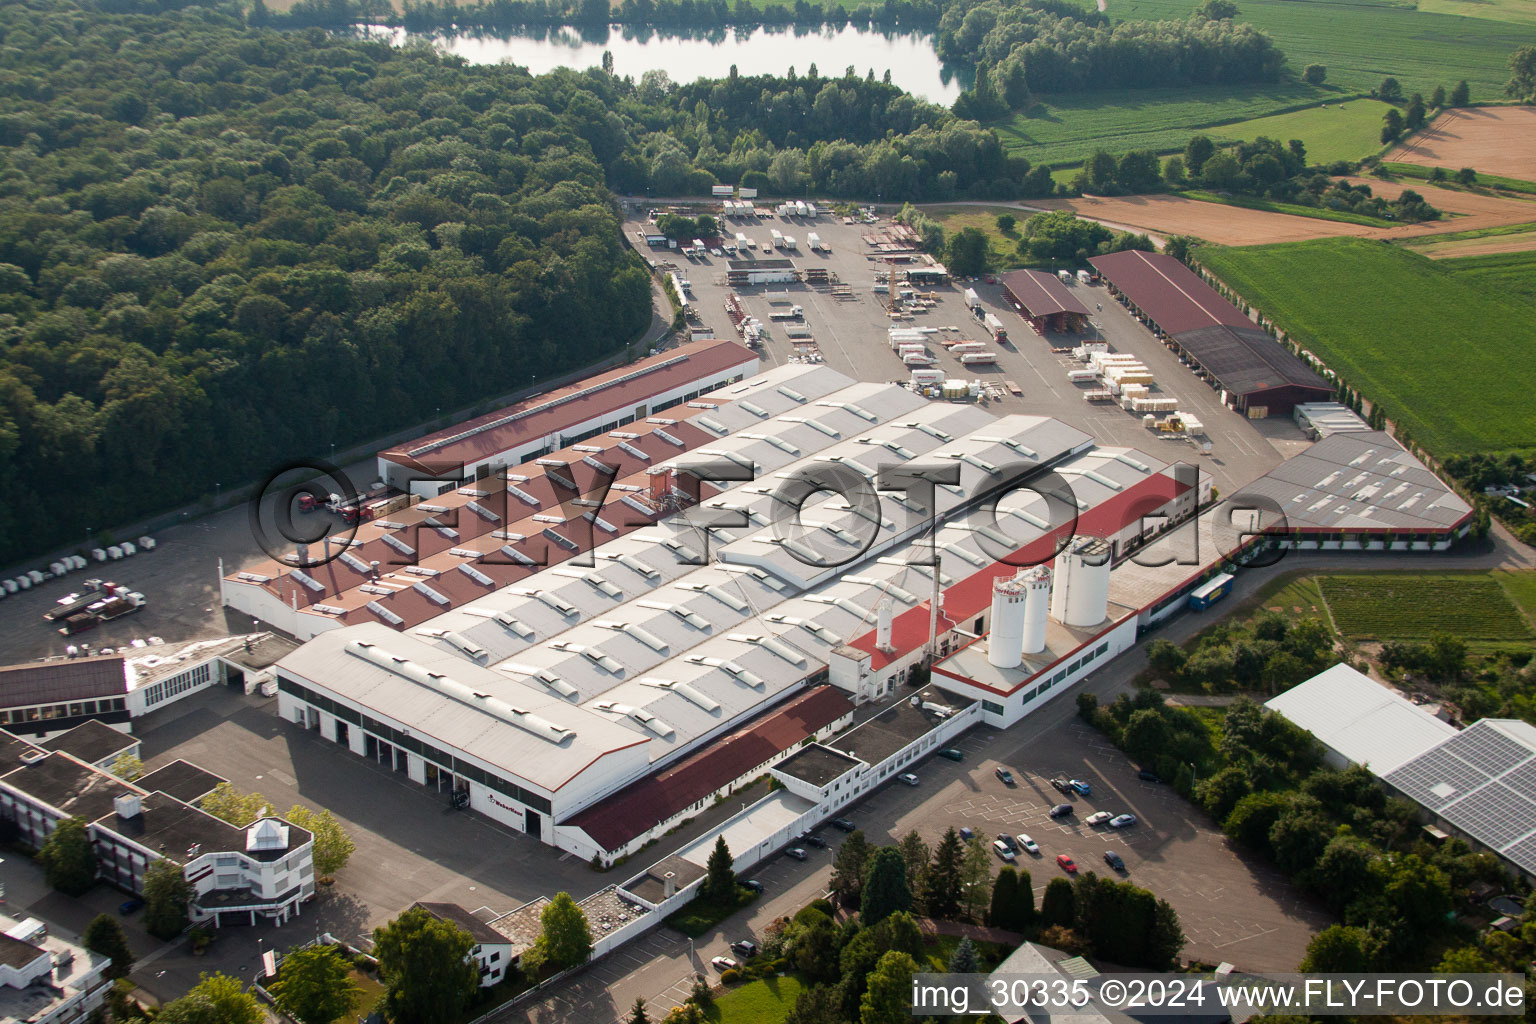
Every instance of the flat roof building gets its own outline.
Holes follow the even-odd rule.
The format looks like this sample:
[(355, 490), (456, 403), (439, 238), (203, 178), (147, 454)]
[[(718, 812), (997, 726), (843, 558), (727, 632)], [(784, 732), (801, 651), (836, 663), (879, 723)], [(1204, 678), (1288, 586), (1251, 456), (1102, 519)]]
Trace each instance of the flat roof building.
[(388, 486), (429, 497), (458, 487), (465, 480), (483, 479), (496, 470), (581, 441), (602, 432), (631, 423), (757, 372), (758, 356), (734, 342), (711, 340), (687, 343), (643, 359), (380, 452), (378, 456), (379, 476)]
[(1271, 337), (1178, 260), (1161, 254), (1129, 250), (1089, 259), (1119, 297), (1159, 334), (1171, 340), (1173, 349), (1191, 362), (1196, 372), (1225, 394), (1224, 402), (1253, 419), (1290, 411), (1298, 403), (1330, 400), (1336, 389), (1297, 355)]
[(1339, 768), (1349, 764), (1365, 765), (1381, 777), (1456, 734), (1456, 729), (1424, 708), (1416, 705), (1390, 687), (1380, 684), (1347, 665), (1339, 663), (1267, 701), (1266, 706), (1313, 735), (1324, 748), (1330, 763)]

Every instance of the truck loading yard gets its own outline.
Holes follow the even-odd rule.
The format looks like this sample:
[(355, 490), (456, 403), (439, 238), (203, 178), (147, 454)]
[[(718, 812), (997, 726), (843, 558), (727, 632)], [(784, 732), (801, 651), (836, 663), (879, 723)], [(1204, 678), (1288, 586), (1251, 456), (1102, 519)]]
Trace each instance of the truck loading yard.
[[(908, 382), (916, 371), (942, 401), (945, 382), (966, 381), (964, 401), (983, 399), (994, 412), (1026, 412), (1060, 418), (1091, 433), (1104, 444), (1148, 446), (1173, 461), (1197, 462), (1224, 493), (1263, 473), (1305, 446), (1305, 438), (1289, 417), (1251, 421), (1222, 405), (1219, 393), (1200, 380), (1100, 283), (1088, 284), (1075, 274), (1043, 275), (1091, 314), (1048, 318), (1051, 324), (1083, 323), (1082, 329), (1038, 332), (1014, 304), (1001, 278), (908, 285), (901, 283), (906, 264), (888, 264), (883, 257), (902, 248), (889, 220), (848, 224), (822, 210), (816, 219), (777, 215), (774, 207), (757, 204), (755, 218), (729, 218), (722, 226), (722, 239), (740, 234), (760, 241), (757, 251), (737, 249), (728, 259), (646, 246), (645, 236), (655, 234), (645, 209), (632, 212), (624, 231), (636, 249), (665, 273), (674, 267), (691, 282), (690, 302), (701, 322), (719, 337), (755, 341), (764, 367), (814, 360), (861, 379)], [(1099, 383), (1099, 372), (1070, 349), (1103, 342), (1111, 355), (1144, 368), (1155, 383), (1147, 392), (1129, 394), (1141, 403), (1135, 408), (1117, 391)], [(1208, 456), (1165, 421), (1179, 411), (1203, 428)], [(813, 230), (818, 237), (817, 251), (773, 249), (773, 234), (805, 236)], [(892, 316), (889, 273), (895, 267), (897, 298), (909, 292), (899, 319)], [(883, 239), (872, 247), (864, 235)]]

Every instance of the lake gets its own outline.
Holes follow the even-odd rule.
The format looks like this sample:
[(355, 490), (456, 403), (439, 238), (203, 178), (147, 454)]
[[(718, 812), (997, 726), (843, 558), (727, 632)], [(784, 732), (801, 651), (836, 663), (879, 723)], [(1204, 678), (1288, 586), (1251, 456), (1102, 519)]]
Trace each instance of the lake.
[(861, 77), (872, 67), (878, 79), (889, 69), (893, 83), (916, 96), (949, 107), (964, 88), (959, 71), (938, 59), (931, 32), (885, 32), (846, 26), (727, 28), (687, 35), (627, 25), (612, 25), (607, 32), (569, 27), (533, 28), (516, 35), (464, 34), (446, 35), (409, 33), (401, 29), (367, 29), (369, 36), (387, 38), (397, 43), (424, 39), (475, 64), (509, 61), (540, 75), (562, 66), (580, 69), (601, 65), (604, 50), (613, 53), (616, 75), (638, 78), (647, 70), (664, 69), (675, 82), (727, 77), (733, 64), (741, 75), (785, 74), (792, 65), (802, 76), (813, 62), (823, 77), (839, 77), (851, 63)]

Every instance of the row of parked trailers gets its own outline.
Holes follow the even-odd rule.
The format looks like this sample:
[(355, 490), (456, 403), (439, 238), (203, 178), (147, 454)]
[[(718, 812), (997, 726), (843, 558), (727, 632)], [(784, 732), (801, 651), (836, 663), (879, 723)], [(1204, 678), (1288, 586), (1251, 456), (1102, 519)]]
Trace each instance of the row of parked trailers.
[[(0, 598), (28, 590), (47, 581), (87, 567), (90, 563), (83, 555), (71, 554), (52, 562), (47, 570), (35, 569), (12, 578), (0, 579)], [(128, 542), (91, 549), (91, 559), (98, 563), (119, 560), (136, 555), (140, 550), (151, 550), (157, 545), (153, 537), (141, 536), (137, 543)]]

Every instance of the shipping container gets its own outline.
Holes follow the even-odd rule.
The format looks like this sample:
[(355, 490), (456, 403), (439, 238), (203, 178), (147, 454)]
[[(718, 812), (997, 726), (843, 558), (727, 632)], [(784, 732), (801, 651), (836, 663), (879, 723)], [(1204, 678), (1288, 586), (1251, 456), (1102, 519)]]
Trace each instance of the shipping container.
[(1193, 610), (1203, 610), (1227, 596), (1231, 592), (1234, 581), (1234, 575), (1223, 573), (1197, 588), (1189, 595), (1189, 607)]

